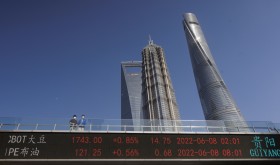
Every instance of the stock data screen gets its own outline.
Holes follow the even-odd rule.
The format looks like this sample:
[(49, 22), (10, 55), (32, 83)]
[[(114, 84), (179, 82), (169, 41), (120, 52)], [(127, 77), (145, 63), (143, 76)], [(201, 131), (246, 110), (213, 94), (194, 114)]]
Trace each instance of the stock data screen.
[(85, 133), (33, 132), (0, 132), (0, 159), (280, 159), (280, 135), (276, 134), (162, 134), (140, 133)]

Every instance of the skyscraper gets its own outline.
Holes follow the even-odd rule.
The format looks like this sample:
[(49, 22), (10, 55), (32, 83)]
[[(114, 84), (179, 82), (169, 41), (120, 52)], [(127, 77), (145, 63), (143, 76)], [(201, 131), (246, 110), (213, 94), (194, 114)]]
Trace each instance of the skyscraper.
[(155, 123), (152, 125), (163, 126), (170, 126), (170, 129), (164, 129), (167, 130), (175, 130), (171, 127), (177, 124), (174, 120), (180, 120), (180, 117), (176, 100), (174, 91), (168, 70), (163, 50), (161, 47), (153, 43), (153, 42), (150, 38), (149, 44), (143, 49), (142, 54), (142, 88), (143, 110), (144, 119), (148, 119)]
[(141, 105), (142, 100), (141, 91), (142, 93), (142, 89), (141, 82), (142, 84), (141, 76), (141, 72), (142, 62), (140, 61), (131, 61), (127, 62), (122, 62), (121, 65), (121, 113), (122, 125), (130, 126), (125, 130), (130, 130), (134, 131), (141, 130), (139, 129), (141, 128), (136, 126), (140, 126), (140, 119), (142, 119), (142, 103)]
[[(190, 55), (194, 74), (195, 79), (200, 99), (204, 114), (206, 120), (224, 120), (227, 127), (245, 127), (247, 126), (242, 115), (235, 102), (219, 72), (211, 53), (202, 31), (199, 23), (195, 15), (191, 13), (185, 13), (184, 18), (183, 25), (187, 40)], [(230, 122), (234, 120), (236, 122)]]

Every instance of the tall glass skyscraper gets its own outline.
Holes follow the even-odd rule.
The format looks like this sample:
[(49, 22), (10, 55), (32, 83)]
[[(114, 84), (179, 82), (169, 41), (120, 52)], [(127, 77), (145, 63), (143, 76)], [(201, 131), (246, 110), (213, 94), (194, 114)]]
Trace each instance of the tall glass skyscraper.
[(142, 90), (142, 84), (141, 86), (142, 81), (141, 79), (142, 75), (141, 70), (142, 66), (142, 62), (140, 61), (131, 61), (127, 62), (122, 62), (121, 65), (121, 113), (122, 125), (124, 125), (129, 126), (125, 129), (135, 131), (140, 130), (139, 125), (140, 127), (140, 119), (143, 119), (142, 114), (143, 116), (142, 109), (142, 98), (141, 94)]
[(224, 120), (227, 127), (247, 127), (243, 117), (227, 87), (222, 78), (216, 65), (202, 31), (199, 23), (195, 15), (191, 13), (185, 13), (183, 23), (184, 29), (186, 36), (190, 55), (194, 74), (195, 79), (200, 99), (204, 114), (206, 120)]
[(150, 38), (149, 44), (143, 49), (142, 54), (142, 88), (143, 110), (144, 119), (148, 119), (153, 122), (153, 125), (162, 126), (170, 126), (170, 129), (164, 129), (167, 130), (174, 130), (172, 126), (177, 125), (176, 120), (180, 120), (180, 117), (176, 100), (174, 91), (168, 70), (163, 50), (161, 47), (153, 43), (153, 42)]

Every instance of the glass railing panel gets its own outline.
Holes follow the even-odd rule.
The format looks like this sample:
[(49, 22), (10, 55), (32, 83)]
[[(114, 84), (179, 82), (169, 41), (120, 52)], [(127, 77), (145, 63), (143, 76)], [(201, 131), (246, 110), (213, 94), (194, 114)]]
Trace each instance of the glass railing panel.
[(194, 132), (191, 130), (191, 126), (181, 126), (178, 128), (182, 131), (181, 132), (189, 133), (187, 132)]
[(100, 132), (108, 131), (108, 126), (106, 125), (90, 125), (90, 131), (102, 131)]
[(70, 125), (62, 124), (57, 124), (54, 126), (54, 130), (59, 131), (66, 130), (70, 130)]
[(208, 128), (207, 126), (208, 132), (225, 132), (226, 131), (225, 127), (212, 126), (208, 126)]
[(18, 130), (36, 130), (36, 125), (32, 124), (20, 124), (18, 128)]
[(0, 129), (3, 130), (16, 130), (18, 128), (18, 124), (1, 124), (1, 128)]
[(192, 126), (191, 128), (192, 132), (208, 132), (207, 126)]
[(122, 131), (123, 128), (124, 130), (124, 126), (120, 125), (108, 125), (108, 131)]
[(37, 130), (46, 130), (44, 131), (50, 130), (54, 130), (55, 128), (55, 124), (38, 124)]
[[(178, 121), (166, 120), (136, 120), (104, 119), (87, 119), (87, 123), (82, 130), (79, 126), (78, 126), (72, 130), (79, 131), (110, 131), (143, 132), (252, 132), (275, 133), (279, 133), (280, 128), (280, 124), (266, 121), (248, 121), (244, 122), (238, 121), (205, 120), (182, 120)], [(70, 130), (69, 119), (63, 118), (51, 119), (45, 118), (41, 119), (39, 118), (35, 119), (27, 118), (5, 118), (1, 117), (0, 120), (0, 130), (31, 130), (68, 131)]]

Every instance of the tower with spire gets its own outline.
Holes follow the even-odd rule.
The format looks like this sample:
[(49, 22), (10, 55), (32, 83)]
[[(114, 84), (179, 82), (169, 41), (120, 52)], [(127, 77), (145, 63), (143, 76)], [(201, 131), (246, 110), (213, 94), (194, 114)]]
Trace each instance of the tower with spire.
[(172, 126), (178, 125), (177, 120), (180, 120), (180, 116), (175, 96), (175, 94), (171, 80), (166, 62), (164, 52), (162, 48), (154, 43), (149, 35), (149, 43), (142, 51), (142, 94), (143, 114), (144, 119), (149, 119), (153, 125), (160, 126), (171, 126), (170, 129), (173, 130)]

